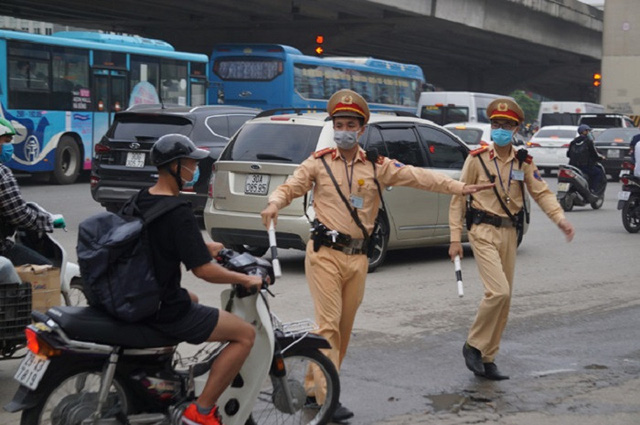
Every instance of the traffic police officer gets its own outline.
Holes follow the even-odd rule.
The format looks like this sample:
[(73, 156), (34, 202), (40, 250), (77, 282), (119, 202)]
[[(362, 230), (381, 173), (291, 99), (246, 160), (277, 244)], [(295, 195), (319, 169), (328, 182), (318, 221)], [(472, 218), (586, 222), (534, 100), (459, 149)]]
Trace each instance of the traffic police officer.
[[(334, 137), (337, 148), (328, 148), (315, 152), (298, 167), (290, 179), (271, 194), (268, 205), (261, 213), (264, 225), (268, 227), (272, 219), (276, 225), (278, 210), (287, 206), (295, 198), (303, 195), (313, 188), (313, 204), (317, 219), (312, 239), (306, 247), (305, 271), (314, 304), (316, 322), (320, 326), (319, 333), (329, 341), (331, 349), (326, 353), (339, 371), (346, 353), (356, 313), (364, 295), (364, 286), (368, 265), (366, 240), (372, 232), (381, 201), (375, 179), (383, 186), (406, 186), (443, 193), (463, 195), (492, 187), (491, 183), (476, 185), (467, 185), (431, 170), (407, 166), (380, 155), (373, 165), (358, 144), (358, 139), (363, 133), (370, 114), (367, 102), (354, 91), (344, 89), (337, 92), (330, 98), (327, 108), (333, 121)], [(340, 404), (332, 418), (337, 421), (351, 418), (354, 413)], [(321, 390), (312, 394), (321, 405), (324, 397)]]
[(494, 190), (481, 192), (471, 197), (470, 207), (467, 212), (465, 196), (452, 196), (449, 214), (451, 238), (449, 253), (452, 260), (458, 255), (462, 257), (461, 235), (464, 217), (470, 227), (469, 238), (485, 291), (475, 319), (463, 348), (463, 354), (467, 367), (477, 375), (494, 380), (509, 379), (506, 375), (501, 374), (494, 362), (499, 349), (500, 340), (508, 319), (513, 282), (517, 243), (517, 227), (522, 225), (525, 214), (523, 198), (524, 186), (546, 214), (565, 234), (567, 241), (571, 241), (574, 234), (573, 226), (567, 221), (555, 195), (543, 180), (531, 157), (523, 150), (517, 152), (511, 144), (512, 139), (524, 117), (522, 109), (511, 99), (502, 98), (492, 101), (487, 108), (487, 114), (491, 121), (492, 144), (472, 151), (463, 166), (461, 181), (470, 184), (496, 182)]

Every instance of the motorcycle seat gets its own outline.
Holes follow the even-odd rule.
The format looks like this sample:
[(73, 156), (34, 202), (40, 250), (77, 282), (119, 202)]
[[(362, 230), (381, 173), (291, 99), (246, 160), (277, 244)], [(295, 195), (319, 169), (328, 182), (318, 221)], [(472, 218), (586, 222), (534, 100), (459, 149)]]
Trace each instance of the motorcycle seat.
[(60, 326), (70, 339), (101, 344), (119, 346), (126, 348), (148, 348), (174, 346), (183, 341), (167, 336), (153, 328), (140, 323), (129, 323), (121, 321), (94, 307), (57, 306), (49, 309), (46, 314)]

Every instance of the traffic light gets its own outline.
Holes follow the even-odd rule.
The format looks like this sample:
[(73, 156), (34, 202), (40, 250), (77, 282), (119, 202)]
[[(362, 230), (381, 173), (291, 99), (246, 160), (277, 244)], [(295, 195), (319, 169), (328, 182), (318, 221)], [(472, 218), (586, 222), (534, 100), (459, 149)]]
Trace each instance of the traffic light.
[(602, 82), (602, 75), (599, 73), (594, 73), (593, 76), (593, 83), (592, 83), (594, 87), (600, 87)]
[(323, 47), (324, 41), (324, 36), (322, 35), (317, 35), (316, 38), (316, 43), (315, 52), (317, 56), (322, 56), (324, 53), (324, 45)]

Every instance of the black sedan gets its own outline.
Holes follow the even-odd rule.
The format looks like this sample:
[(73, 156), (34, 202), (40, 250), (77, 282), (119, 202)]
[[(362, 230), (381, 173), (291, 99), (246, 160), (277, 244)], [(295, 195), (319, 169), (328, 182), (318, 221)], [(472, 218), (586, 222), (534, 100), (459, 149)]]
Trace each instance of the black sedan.
[(611, 175), (613, 181), (618, 181), (620, 177), (620, 173), (623, 161), (630, 161), (629, 153), (631, 140), (635, 135), (640, 134), (640, 129), (636, 128), (609, 128), (597, 135), (595, 141), (595, 146), (598, 151), (606, 157), (603, 164), (607, 174)]

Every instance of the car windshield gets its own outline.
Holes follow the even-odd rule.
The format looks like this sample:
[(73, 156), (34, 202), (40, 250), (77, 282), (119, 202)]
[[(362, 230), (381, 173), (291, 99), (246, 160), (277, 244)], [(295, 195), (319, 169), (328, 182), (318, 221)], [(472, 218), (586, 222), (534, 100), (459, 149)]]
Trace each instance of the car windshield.
[(630, 129), (617, 128), (615, 129), (610, 129), (606, 130), (599, 134), (596, 138), (596, 142), (609, 142), (614, 141), (630, 143), (632, 137), (640, 133), (640, 130), (634, 128)]
[(550, 129), (546, 129), (542, 128), (535, 134), (535, 138), (557, 138), (570, 139), (575, 138), (577, 134), (576, 130), (570, 130)]
[(469, 128), (455, 128), (447, 127), (447, 129), (459, 137), (467, 144), (475, 145), (480, 143), (482, 136), (483, 132), (479, 129)]
[(112, 138), (118, 140), (139, 140), (156, 139), (165, 134), (175, 133), (187, 135), (191, 132), (192, 126), (191, 121), (183, 117), (162, 115), (153, 115), (133, 114), (131, 115), (123, 116), (118, 119), (112, 128)]
[(322, 127), (316, 126), (277, 124), (265, 124), (259, 123), (257, 124), (244, 126), (234, 139), (230, 142), (220, 159), (236, 161), (259, 161), (282, 162), (298, 164), (305, 160), (315, 150)]

